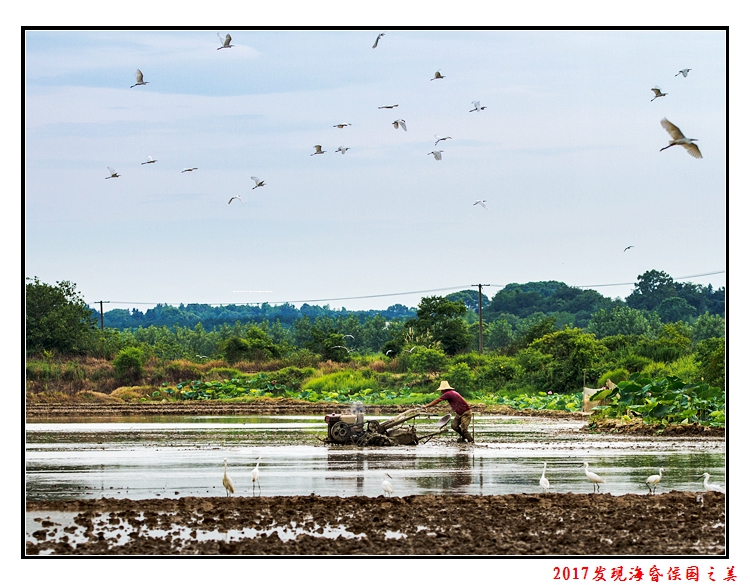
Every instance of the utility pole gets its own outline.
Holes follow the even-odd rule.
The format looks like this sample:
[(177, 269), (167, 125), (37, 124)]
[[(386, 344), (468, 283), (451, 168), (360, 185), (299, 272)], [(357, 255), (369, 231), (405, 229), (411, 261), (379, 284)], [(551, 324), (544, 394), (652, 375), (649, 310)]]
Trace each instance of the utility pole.
[(478, 306), (479, 328), (479, 353), (482, 354), (483, 352), (483, 334), (482, 311), (482, 286), (492, 286), (488, 284), (477, 284), (472, 286), (478, 286)]
[(100, 306), (100, 327), (102, 331), (104, 328), (104, 324), (103, 305), (104, 303), (108, 303), (111, 301), (104, 301), (100, 300), (99, 302)]

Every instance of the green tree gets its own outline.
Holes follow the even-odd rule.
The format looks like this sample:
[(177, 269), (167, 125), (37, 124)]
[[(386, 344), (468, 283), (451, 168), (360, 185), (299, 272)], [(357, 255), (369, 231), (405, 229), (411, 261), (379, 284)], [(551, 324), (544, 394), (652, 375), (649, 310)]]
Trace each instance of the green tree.
[(699, 365), (699, 374), (705, 382), (712, 386), (720, 388), (725, 388), (725, 338), (709, 338), (698, 343), (696, 350), (696, 354)]
[(678, 297), (671, 297), (663, 300), (657, 308), (657, 312), (663, 322), (672, 322), (683, 321), (687, 322), (694, 317), (696, 313), (696, 309), (689, 304), (684, 298)]
[(587, 330), (595, 335), (599, 338), (621, 335), (638, 335), (645, 334), (649, 335), (653, 333), (653, 319), (649, 319), (643, 311), (625, 306), (618, 306), (611, 309), (601, 309), (594, 313), (588, 323)]
[(542, 389), (557, 392), (572, 392), (579, 391), (582, 385), (582, 377), (584, 369), (592, 373), (591, 378), (595, 379), (601, 369), (602, 358), (606, 355), (608, 351), (605, 345), (596, 339), (593, 334), (585, 333), (579, 328), (567, 328), (545, 335), (530, 344), (529, 349), (538, 351), (543, 355), (551, 357), (544, 365), (545, 369), (546, 384)]
[(38, 278), (26, 278), (25, 320), (26, 328), (26, 350), (29, 354), (44, 351), (57, 351), (61, 353), (80, 354), (95, 340), (97, 323), (90, 309), (75, 288), (76, 284), (61, 280), (54, 286), (40, 282)]
[(121, 379), (131, 382), (135, 382), (141, 378), (143, 374), (146, 355), (143, 349), (138, 347), (128, 347), (121, 350), (113, 361), (116, 375)]
[(639, 276), (633, 292), (625, 299), (628, 306), (638, 309), (647, 310), (657, 310), (662, 301), (668, 298), (677, 296), (677, 292), (674, 281), (668, 274), (662, 271), (650, 270)]
[(725, 319), (718, 315), (714, 315), (707, 312), (700, 315), (693, 326), (692, 334), (691, 338), (694, 345), (704, 340), (712, 338), (724, 338), (726, 329)]
[(422, 298), (417, 308), (417, 317), (406, 322), (406, 326), (412, 327), (417, 337), (426, 336), (435, 342), (439, 342), (444, 352), (448, 355), (454, 355), (465, 350), (470, 346), (472, 338), (467, 325), (463, 318), (467, 310), (463, 302), (448, 301), (443, 297), (432, 296)]

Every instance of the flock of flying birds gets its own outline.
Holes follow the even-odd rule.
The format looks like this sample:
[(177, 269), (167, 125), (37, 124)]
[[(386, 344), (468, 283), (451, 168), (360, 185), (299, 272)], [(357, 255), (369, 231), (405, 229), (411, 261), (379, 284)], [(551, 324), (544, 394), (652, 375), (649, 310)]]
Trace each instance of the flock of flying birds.
[[(659, 151), (662, 151), (676, 145), (684, 147), (688, 153), (695, 158), (703, 158), (694, 138), (687, 138), (678, 127), (664, 117), (660, 122), (671, 138), (670, 143)], [(216, 50), (227, 49), (234, 47), (231, 35), (227, 34), (223, 37), (217, 33), (221, 45)], [(142, 71), (138, 68), (135, 73), (136, 83), (129, 87), (132, 88), (148, 84), (144, 79)], [(402, 119), (397, 119), (392, 122), (393, 129), (407, 131), (406, 121)], [(426, 154), (433, 156), (436, 161), (441, 161), (444, 150), (435, 149)], [(663, 93), (658, 84), (651, 89), (655, 94), (651, 101), (669, 94)], [(480, 105), (480, 101), (472, 101), (473, 108), (469, 112), (481, 112), (488, 107)], [(327, 152), (321, 145), (317, 144), (310, 156), (321, 155)], [(250, 177), (255, 183), (254, 189), (265, 186), (265, 181), (255, 176)], [(118, 178), (122, 176), (111, 167), (107, 167), (110, 175), (104, 179)], [(452, 139), (452, 137), (435, 135), (435, 148), (439, 143)], [(438, 69), (430, 81), (446, 79)], [(380, 40), (384, 37), (386, 33), (379, 33), (372, 47), (373, 49), (377, 48)], [(675, 77), (682, 75), (685, 79), (691, 69), (687, 68), (678, 71)], [(342, 145), (335, 150), (343, 155), (351, 148)], [(377, 107), (380, 109), (395, 109), (400, 104), (390, 104)], [(487, 210), (486, 200), (476, 200), (473, 205), (480, 205)], [(352, 123), (342, 123), (332, 126), (339, 129), (347, 128)], [(144, 165), (158, 162), (149, 155), (147, 160), (140, 164)], [(186, 167), (180, 172), (184, 173), (195, 171), (198, 167)], [(230, 205), (235, 199), (242, 203), (240, 194), (229, 198)], [(633, 247), (628, 246), (624, 251)]]
[[(231, 35), (227, 34), (223, 37), (217, 33), (221, 46), (217, 50), (226, 49), (234, 47)], [(132, 88), (150, 83), (144, 80), (144, 76), (141, 70), (137, 69), (135, 73), (136, 83), (129, 87)], [(400, 127), (403, 131), (407, 131), (405, 119), (397, 119), (391, 123), (397, 131)], [(480, 112), (488, 108), (480, 105), (480, 101), (472, 101), (473, 108), (469, 112)], [(314, 152), (310, 156), (320, 155), (328, 152), (319, 144), (314, 146)], [(435, 160), (441, 161), (443, 150), (434, 150), (426, 154), (433, 156)], [(111, 167), (107, 167), (110, 175), (104, 179), (118, 178), (122, 176)], [(254, 189), (265, 186), (265, 181), (253, 176), (251, 178), (255, 183)], [(453, 138), (449, 136), (441, 137), (435, 134), (435, 146), (442, 142)], [(439, 80), (446, 78), (438, 69), (430, 81)], [(373, 49), (377, 48), (380, 40), (386, 33), (379, 33), (372, 47)], [(350, 148), (342, 145), (337, 148), (335, 152), (340, 152), (343, 156)], [(480, 205), (487, 210), (486, 200), (476, 200), (472, 205)], [(395, 109), (400, 104), (378, 106), (378, 109)], [(237, 200), (242, 203), (240, 194), (229, 198), (228, 205)], [(143, 165), (156, 163), (158, 161), (149, 155)], [(186, 167), (180, 172), (184, 173), (195, 171), (199, 167)], [(352, 125), (349, 123), (341, 123), (332, 126), (341, 129)]]
[[(692, 157), (699, 158), (703, 158), (698, 146), (694, 143), (698, 139), (686, 138), (679, 128), (664, 117), (661, 121), (662, 127), (666, 130), (672, 139), (668, 145), (660, 150), (662, 151), (672, 146), (677, 145), (683, 146)], [(652, 102), (659, 97), (664, 97), (669, 94), (663, 93), (657, 84), (652, 89), (655, 95), (651, 100)], [(685, 79), (691, 69), (688, 68), (678, 71), (675, 77), (682, 75)]]

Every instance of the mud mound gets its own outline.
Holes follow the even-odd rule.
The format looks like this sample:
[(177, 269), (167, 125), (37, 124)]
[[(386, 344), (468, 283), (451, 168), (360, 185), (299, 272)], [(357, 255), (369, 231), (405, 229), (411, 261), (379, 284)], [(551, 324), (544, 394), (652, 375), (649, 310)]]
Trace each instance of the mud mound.
[[(312, 496), (155, 499), (147, 500), (107, 499), (58, 502), (27, 502), (27, 512), (43, 517), (46, 510), (76, 512), (75, 524), (84, 536), (82, 543), (58, 535), (58, 528), (51, 525), (33, 534), (38, 543), (27, 542), (26, 554), (81, 555), (409, 555), (581, 555), (586, 556), (725, 555), (725, 496), (717, 493), (671, 492), (657, 495), (559, 494), (484, 496), (351, 497), (347, 498)], [(107, 537), (106, 528), (115, 525), (125, 530), (126, 538)], [(206, 534), (225, 534), (209, 539)], [(332, 528), (338, 536), (329, 536)]]

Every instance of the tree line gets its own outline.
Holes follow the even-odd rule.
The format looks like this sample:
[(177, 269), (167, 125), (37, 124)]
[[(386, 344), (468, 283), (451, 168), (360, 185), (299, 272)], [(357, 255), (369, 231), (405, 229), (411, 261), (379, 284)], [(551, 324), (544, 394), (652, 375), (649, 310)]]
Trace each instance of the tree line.
[[(608, 299), (593, 291), (584, 291), (553, 281), (508, 285), (491, 299), (483, 299), (483, 356), (478, 354), (479, 336), (477, 291), (462, 291), (445, 296), (425, 296), (414, 310), (395, 304), (391, 313), (380, 311), (332, 311), (324, 307), (306, 307), (306, 313), (288, 322), (293, 306), (283, 307), (274, 320), (258, 317), (217, 323), (209, 328), (201, 319), (193, 324), (142, 325), (120, 329), (109, 326), (100, 331), (97, 316), (67, 280), (53, 285), (26, 279), (26, 355), (89, 355), (128, 362), (148, 359), (196, 361), (222, 359), (229, 363), (274, 361), (304, 368), (324, 361), (365, 363), (367, 359), (392, 360), (395, 368), (418, 372), (450, 372), (454, 379), (469, 383), (481, 363), (483, 380), (556, 392), (571, 392), (581, 388), (583, 375), (592, 383), (608, 376), (616, 382), (636, 372), (652, 375), (674, 375), (686, 380), (703, 380), (717, 387), (724, 387), (724, 289), (676, 283), (666, 274), (652, 271), (640, 276), (635, 290), (625, 301)], [(208, 305), (188, 306), (197, 317)]]

